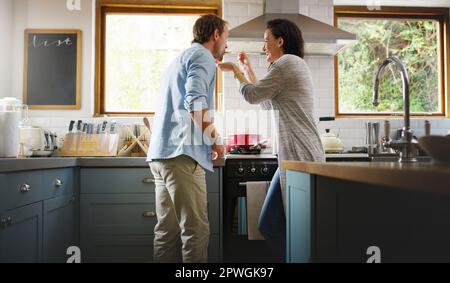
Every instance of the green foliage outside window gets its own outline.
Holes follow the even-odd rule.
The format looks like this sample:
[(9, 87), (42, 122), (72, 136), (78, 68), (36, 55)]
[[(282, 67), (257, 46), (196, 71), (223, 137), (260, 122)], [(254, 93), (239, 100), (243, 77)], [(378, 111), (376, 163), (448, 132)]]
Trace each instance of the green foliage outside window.
[(110, 112), (155, 112), (155, 106), (156, 100), (160, 93), (160, 86), (169, 64), (185, 49), (191, 45), (192, 37), (192, 28), (198, 17), (197, 15), (163, 15), (113, 14), (106, 17), (105, 72), (105, 111)]
[(422, 113), (433, 113), (440, 112), (441, 100), (439, 57), (439, 26), (437, 20), (375, 19), (355, 18), (338, 18), (338, 28), (357, 34), (358, 42), (340, 53), (338, 57), (339, 67), (339, 113), (390, 113), (403, 111), (402, 82), (400, 73), (392, 63), (385, 70), (380, 86), (381, 105), (376, 109), (372, 104), (372, 91), (375, 75), (380, 64), (391, 54), (400, 58), (405, 64), (408, 70), (410, 80), (411, 112)]

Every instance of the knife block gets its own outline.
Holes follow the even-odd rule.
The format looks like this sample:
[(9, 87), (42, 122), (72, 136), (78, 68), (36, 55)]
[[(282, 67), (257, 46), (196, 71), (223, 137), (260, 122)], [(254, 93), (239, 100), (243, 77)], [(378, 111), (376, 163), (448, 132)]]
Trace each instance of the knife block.
[(107, 134), (97, 134), (75, 133), (67, 133), (65, 136), (63, 145), (60, 150), (60, 156), (70, 156), (105, 157), (113, 157), (117, 155), (118, 144), (119, 140), (119, 135), (106, 133)]

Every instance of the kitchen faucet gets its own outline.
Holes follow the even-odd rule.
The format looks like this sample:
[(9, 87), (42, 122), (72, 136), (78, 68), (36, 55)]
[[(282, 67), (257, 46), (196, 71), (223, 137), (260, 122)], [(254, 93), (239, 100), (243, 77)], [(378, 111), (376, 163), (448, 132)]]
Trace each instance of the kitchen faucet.
[(391, 148), (400, 151), (399, 163), (410, 163), (417, 162), (414, 152), (418, 146), (418, 141), (413, 136), (410, 125), (410, 103), (409, 82), (409, 78), (407, 70), (403, 62), (396, 57), (391, 55), (391, 56), (384, 60), (380, 66), (376, 75), (373, 91), (373, 104), (376, 108), (380, 104), (379, 93), (379, 85), (381, 76), (386, 66), (392, 63), (397, 64), (400, 68), (403, 84), (404, 119), (404, 125), (401, 139), (396, 141), (384, 141), (383, 144), (386, 148)]

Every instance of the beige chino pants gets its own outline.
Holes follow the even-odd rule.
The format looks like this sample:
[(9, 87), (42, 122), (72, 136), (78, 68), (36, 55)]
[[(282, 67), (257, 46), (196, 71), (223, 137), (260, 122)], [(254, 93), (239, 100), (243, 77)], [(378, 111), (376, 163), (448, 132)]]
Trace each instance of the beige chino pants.
[(209, 226), (207, 206), (207, 195), (205, 175), (204, 169), (195, 161), (186, 155), (184, 155), (171, 159), (154, 161), (150, 163), (151, 170), (155, 179), (157, 223), (155, 227), (154, 250), (154, 260), (158, 262), (176, 262), (176, 248), (178, 239), (181, 235), (182, 246), (183, 263), (203, 263), (208, 261), (208, 250), (210, 230)]

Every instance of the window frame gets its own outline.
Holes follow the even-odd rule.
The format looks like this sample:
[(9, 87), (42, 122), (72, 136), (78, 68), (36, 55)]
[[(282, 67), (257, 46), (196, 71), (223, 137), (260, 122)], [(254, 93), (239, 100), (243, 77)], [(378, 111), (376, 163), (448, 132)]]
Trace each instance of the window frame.
[[(411, 116), (417, 118), (441, 118), (450, 117), (450, 94), (449, 90), (450, 76), (450, 54), (449, 50), (450, 46), (449, 25), (449, 12), (450, 8), (435, 8), (413, 7), (388, 7), (384, 6), (379, 10), (370, 10), (365, 6), (340, 6), (334, 6), (334, 26), (338, 28), (338, 19), (342, 17), (349, 18), (349, 17), (358, 18), (392, 18), (397, 19), (401, 18), (414, 19), (431, 19), (439, 22), (440, 36), (439, 35), (440, 51), (440, 87), (442, 90), (441, 97), (442, 105), (439, 113), (411, 113)], [(334, 56), (335, 116), (338, 118), (385, 118), (402, 116), (404, 114), (398, 113), (339, 113), (339, 61), (338, 54)]]
[[(94, 117), (119, 117), (154, 116), (155, 112), (107, 112), (105, 109), (105, 64), (106, 18), (107, 14), (196, 14), (201, 14), (212, 13), (222, 17), (222, 6), (220, 0), (182, 2), (157, 0), (96, 0), (96, 6), (95, 69), (94, 104)], [(219, 69), (216, 76), (215, 89), (215, 110), (220, 109), (223, 84), (221, 75)]]

